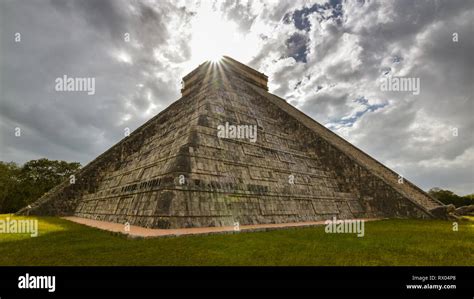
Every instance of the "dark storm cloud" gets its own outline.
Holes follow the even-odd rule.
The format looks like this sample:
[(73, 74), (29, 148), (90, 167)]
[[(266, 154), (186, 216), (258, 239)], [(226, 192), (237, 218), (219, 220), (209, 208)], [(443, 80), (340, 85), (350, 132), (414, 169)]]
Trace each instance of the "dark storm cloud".
[[(169, 35), (163, 19), (166, 12), (168, 18), (185, 16), (186, 12), (181, 9), (174, 10), (173, 5), (165, 4), (157, 8), (140, 3), (123, 1), (52, 1), (50, 6), (45, 3), (9, 1), (2, 1), (0, 10), (2, 14), (2, 58), (0, 62), (2, 85), (0, 106), (2, 151), (0, 159), (21, 162), (34, 158), (45, 157), (53, 159), (77, 160), (86, 163), (123, 137), (125, 128), (134, 129), (179, 96), (175, 86), (163, 80), (163, 66), (153, 59), (153, 51), (165, 42)], [(72, 77), (93, 77), (96, 81), (96, 93), (90, 96), (80, 92), (58, 92), (54, 90), (56, 78), (65, 74)], [(123, 52), (130, 58), (131, 63), (119, 62), (116, 56)], [(21, 33), (21, 42), (15, 43), (13, 38), (16, 32)], [(21, 137), (14, 137), (15, 127), (21, 128)], [(127, 32), (132, 42), (127, 43), (124, 39)], [(144, 113), (154, 107), (151, 114)]]
[(110, 38), (114, 40), (120, 40), (127, 27), (128, 21), (128, 17), (121, 5), (124, 1), (104, 0), (97, 1), (79, 0), (69, 1), (51, 0), (51, 4), (59, 11), (73, 17), (80, 15), (84, 21), (88, 23), (91, 27), (96, 28), (99, 33), (108, 33)]

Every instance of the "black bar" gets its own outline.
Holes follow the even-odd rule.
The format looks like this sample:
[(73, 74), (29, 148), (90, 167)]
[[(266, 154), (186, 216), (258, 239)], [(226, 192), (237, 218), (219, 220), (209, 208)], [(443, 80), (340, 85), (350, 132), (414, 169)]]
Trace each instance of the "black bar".
[[(282, 296), (292, 298), (301, 297), (318, 298), (322, 296), (336, 298), (418, 298), (422, 297), (439, 298), (474, 298), (474, 276), (472, 267), (0, 267), (0, 299), (40, 296), (55, 298), (96, 298), (115, 297), (143, 298), (150, 296), (155, 298), (172, 297), (185, 297), (189, 298), (204, 297), (226, 297), (230, 296), (246, 297), (250, 296), (265, 297)], [(40, 276), (53, 275), (56, 280), (56, 290), (51, 293), (44, 289), (18, 289), (19, 276), (27, 274)], [(407, 290), (407, 285), (419, 284), (423, 285), (428, 283), (442, 285), (455, 285), (456, 289), (433, 290), (435, 289)], [(436, 280), (423, 282), (413, 280), (413, 276), (437, 278)], [(438, 280), (440, 279), (452, 279), (454, 276), (456, 280)]]

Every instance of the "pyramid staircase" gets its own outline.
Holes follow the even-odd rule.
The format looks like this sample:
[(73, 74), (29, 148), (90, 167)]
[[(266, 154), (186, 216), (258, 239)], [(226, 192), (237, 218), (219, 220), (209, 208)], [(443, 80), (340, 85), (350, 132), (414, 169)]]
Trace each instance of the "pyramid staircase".
[[(57, 186), (29, 207), (22, 209), (19, 214), (52, 215), (72, 215), (85, 218), (123, 223), (153, 228), (174, 228), (220, 226), (277, 223), (315, 221), (336, 217), (340, 219), (385, 217), (392, 218), (434, 218), (430, 210), (443, 205), (406, 179), (400, 182), (397, 174), (289, 104), (284, 100), (268, 92), (266, 76), (228, 57), (224, 57), (220, 63), (205, 62), (183, 79), (182, 97), (76, 173), (76, 181), (73, 185), (67, 181)], [(243, 138), (219, 138), (217, 128), (225, 124), (255, 126), (257, 130), (256, 142)]]

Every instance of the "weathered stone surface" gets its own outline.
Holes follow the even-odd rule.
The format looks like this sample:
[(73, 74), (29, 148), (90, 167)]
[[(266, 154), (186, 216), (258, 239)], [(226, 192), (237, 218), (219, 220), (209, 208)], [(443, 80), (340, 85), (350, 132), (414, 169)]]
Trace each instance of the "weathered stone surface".
[(458, 215), (470, 215), (474, 213), (474, 205), (468, 205), (466, 206), (462, 206), (458, 208), (455, 209), (454, 213)]
[[(69, 215), (157, 228), (172, 228), (234, 225), (236, 221), (242, 225), (249, 224), (315, 221), (333, 218), (375, 217), (426, 218), (436, 217), (440, 203), (406, 180), (399, 184), (398, 175), (285, 102), (266, 91), (266, 76), (226, 58), (220, 65), (205, 63), (185, 78), (184, 96), (75, 174), (76, 184), (63, 183), (37, 201), (31, 209), (23, 209), (20, 213), (46, 215)], [(218, 126), (227, 123), (253, 125), (257, 127), (256, 143), (245, 139), (218, 138)]]
[(445, 205), (439, 206), (430, 210), (431, 214), (437, 218), (444, 219), (450, 219), (450, 215), (454, 213), (456, 209), (454, 205), (450, 204), (449, 205)]

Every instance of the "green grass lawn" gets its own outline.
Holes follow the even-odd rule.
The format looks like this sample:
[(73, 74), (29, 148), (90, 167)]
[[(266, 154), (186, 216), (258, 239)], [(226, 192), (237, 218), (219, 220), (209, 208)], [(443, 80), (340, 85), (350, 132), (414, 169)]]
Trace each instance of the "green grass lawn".
[[(359, 238), (353, 234), (328, 234), (324, 232), (324, 226), (273, 231), (201, 236), (190, 236), (150, 239), (129, 239), (124, 236), (88, 227), (53, 217), (39, 217), (39, 235), (33, 238), (28, 235), (0, 233), (0, 265), (340, 265), (467, 265), (474, 266), (474, 218), (459, 223), (459, 231), (454, 232), (452, 222), (428, 220), (384, 220), (365, 223), (365, 237)], [(27, 218), (8, 215), (0, 215), (0, 220), (9, 217), (19, 219)]]

